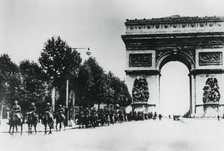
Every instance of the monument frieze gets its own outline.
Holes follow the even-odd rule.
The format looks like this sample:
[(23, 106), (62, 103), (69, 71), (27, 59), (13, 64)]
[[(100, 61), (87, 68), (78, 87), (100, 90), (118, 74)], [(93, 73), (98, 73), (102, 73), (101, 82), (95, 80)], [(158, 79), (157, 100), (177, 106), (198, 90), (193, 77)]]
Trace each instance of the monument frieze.
[(129, 67), (151, 67), (152, 65), (152, 54), (150, 53), (147, 53), (143, 54), (130, 54), (129, 57)]
[(200, 66), (213, 65), (222, 65), (223, 63), (222, 52), (200, 52), (199, 55), (199, 64)]

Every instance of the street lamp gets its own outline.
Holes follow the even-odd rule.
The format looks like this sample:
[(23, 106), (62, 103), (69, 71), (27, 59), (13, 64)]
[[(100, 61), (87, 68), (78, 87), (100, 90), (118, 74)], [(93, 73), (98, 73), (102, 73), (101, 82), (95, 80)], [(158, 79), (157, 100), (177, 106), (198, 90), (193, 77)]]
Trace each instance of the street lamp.
[[(69, 79), (67, 79), (66, 82), (66, 107), (65, 105), (66, 109), (66, 124), (68, 127), (69, 115), (69, 106), (68, 108), (69, 104), (68, 106), (69, 102)], [(72, 48), (72, 50), (79, 50), (77, 49), (83, 50), (87, 50), (86, 53), (87, 56), (90, 56), (91, 55), (90, 48)], [(74, 103), (73, 106), (75, 103), (74, 101)]]

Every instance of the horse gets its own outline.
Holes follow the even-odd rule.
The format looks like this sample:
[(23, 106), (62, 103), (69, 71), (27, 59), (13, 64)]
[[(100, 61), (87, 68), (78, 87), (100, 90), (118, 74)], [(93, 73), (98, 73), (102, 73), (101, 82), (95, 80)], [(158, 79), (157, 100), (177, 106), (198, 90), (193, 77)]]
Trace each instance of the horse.
[(100, 114), (99, 112), (99, 117), (101, 126), (105, 126), (104, 125), (106, 122), (109, 126), (110, 124), (110, 122), (109, 115), (105, 113), (101, 112)]
[(80, 113), (77, 118), (77, 123), (79, 126), (79, 128), (84, 128), (84, 121), (85, 115), (82, 113)]
[(65, 115), (63, 113), (59, 112), (55, 114), (56, 124), (56, 131), (58, 131), (57, 126), (59, 123), (59, 132), (62, 128), (62, 124), (63, 122), (64, 129), (65, 131)]
[(109, 115), (110, 123), (113, 124), (115, 123), (113, 112), (109, 112)]
[(123, 120), (123, 116), (122, 112), (119, 112), (118, 115), (118, 122), (121, 123), (122, 123), (124, 119)]
[(9, 113), (9, 123), (8, 121), (9, 127), (9, 134), (13, 135), (15, 132), (15, 127), (16, 129), (16, 134), (18, 131), (18, 127), (16, 126), (21, 126), (21, 136), (23, 131), (23, 126), (24, 120), (21, 114), (20, 113), (16, 113), (12, 111)]
[(83, 124), (85, 125), (85, 128), (88, 128), (91, 123), (90, 122), (90, 113), (88, 112), (84, 114)]
[(91, 113), (90, 117), (90, 121), (91, 127), (92, 127), (96, 128), (94, 127), (98, 126), (98, 117), (97, 113)]
[(28, 129), (28, 134), (32, 134), (32, 127), (34, 127), (34, 131), (36, 135), (37, 132), (37, 129), (36, 129), (38, 121), (39, 121), (38, 115), (37, 115), (33, 112), (28, 112), (26, 115), (27, 119)]
[(78, 119), (77, 123), (79, 124), (79, 128), (81, 128), (82, 127), (83, 129), (85, 125), (85, 128), (88, 128), (90, 124), (91, 127), (91, 116), (89, 112), (87, 110), (86, 112), (82, 111), (81, 111), (78, 117)]
[(49, 133), (48, 134), (52, 134), (52, 131), (51, 131), (53, 128), (54, 124), (53, 115), (49, 112), (45, 112), (43, 116), (42, 117), (42, 124), (44, 125), (45, 129), (45, 134), (47, 134), (47, 126), (49, 127)]

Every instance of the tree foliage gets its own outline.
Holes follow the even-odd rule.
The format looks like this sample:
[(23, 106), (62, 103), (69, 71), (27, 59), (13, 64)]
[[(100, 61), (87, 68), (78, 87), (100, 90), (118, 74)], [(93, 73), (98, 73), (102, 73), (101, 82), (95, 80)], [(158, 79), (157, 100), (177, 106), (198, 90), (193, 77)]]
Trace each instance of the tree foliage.
[(50, 89), (55, 88), (59, 97), (58, 103), (65, 104), (66, 86), (66, 80), (70, 79), (70, 90), (75, 90), (76, 100), (76, 105), (89, 106), (96, 104), (106, 103), (107, 104), (118, 104), (121, 106), (128, 106), (131, 102), (131, 97), (124, 81), (122, 81), (111, 72), (106, 73), (101, 66), (97, 63), (96, 59), (91, 57), (81, 65), (82, 60), (79, 53), (71, 48), (68, 44), (59, 37), (52, 37), (46, 41), (46, 42), (39, 58), (40, 67), (36, 62), (25, 60), (20, 62), (19, 66), (12, 62), (9, 56), (6, 54), (0, 55), (0, 101), (5, 100), (5, 104), (12, 104), (13, 100), (18, 100), (23, 109), (27, 110), (31, 102), (35, 102), (41, 109), (42, 107), (44, 99), (50, 101)]
[(38, 106), (42, 106), (41, 105), (46, 94), (47, 84), (44, 80), (45, 79), (44, 76), (43, 71), (39, 66), (38, 64), (32, 61), (26, 60), (25, 60), (20, 63), (20, 70), (22, 78), (22, 82), (21, 89), (22, 87), (21, 96), (23, 99), (21, 106), (26, 110), (28, 110), (28, 106), (30, 106), (30, 103), (33, 102)]
[(79, 103), (85, 106), (91, 106), (95, 103), (99, 103), (103, 101), (104, 83), (103, 79), (104, 73), (104, 72), (101, 66), (96, 62), (95, 58), (90, 57), (89, 59), (85, 61), (83, 65), (81, 66), (78, 78), (78, 82), (77, 83), (79, 90), (78, 88), (79, 99), (81, 102)]
[(60, 97), (58, 101), (63, 104), (65, 102), (66, 86), (66, 80), (69, 79), (73, 79), (77, 77), (82, 59), (81, 59), (80, 55), (77, 51), (72, 49), (68, 44), (59, 37), (53, 37), (49, 39), (48, 39), (44, 46), (43, 50), (39, 59), (40, 64), (44, 71), (46, 75), (47, 79), (56, 89), (59, 93)]
[(113, 104), (119, 104), (121, 106), (127, 106), (131, 104), (131, 97), (128, 91), (128, 89), (124, 81), (121, 81), (120, 78), (116, 77), (112, 72), (110, 72), (106, 75), (107, 77), (107, 92), (106, 99), (105, 99), (108, 103)]
[(1, 103), (12, 104), (14, 100), (18, 100), (19, 101), (21, 100), (19, 94), (21, 81), (20, 76), (19, 68), (16, 64), (12, 62), (10, 58), (7, 54), (4, 54), (0, 56), (0, 93), (0, 99), (1, 101), (5, 100), (7, 102), (3, 102)]
[(102, 67), (98, 64), (94, 58), (90, 58), (86, 61), (85, 61), (83, 65), (81, 66), (78, 78), (78, 93), (79, 97), (78, 98), (78, 102), (80, 105), (87, 106), (91, 106), (94, 104), (99, 104), (103, 103), (108, 104), (118, 104), (122, 106), (126, 106), (131, 104), (131, 98), (127, 88), (126, 84), (117, 77), (111, 72), (107, 73), (107, 74), (104, 72)]
[(79, 53), (71, 48), (68, 44), (59, 37), (53, 37), (49, 39), (48, 39), (44, 46), (44, 48), (39, 59), (39, 61), (48, 78), (48, 80), (50, 80), (54, 86), (60, 86), (62, 82), (65, 82), (65, 80), (71, 77), (77, 77), (80, 65), (82, 60)]

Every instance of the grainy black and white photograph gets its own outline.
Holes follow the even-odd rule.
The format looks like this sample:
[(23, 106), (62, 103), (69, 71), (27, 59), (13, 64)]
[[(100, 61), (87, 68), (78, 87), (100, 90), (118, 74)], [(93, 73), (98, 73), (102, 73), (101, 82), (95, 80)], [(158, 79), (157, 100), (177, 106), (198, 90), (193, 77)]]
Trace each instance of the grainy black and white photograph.
[(224, 0), (219, 0), (0, 0), (0, 151), (7, 151), (161, 151), (224, 151), (224, 146), (224, 9)]

